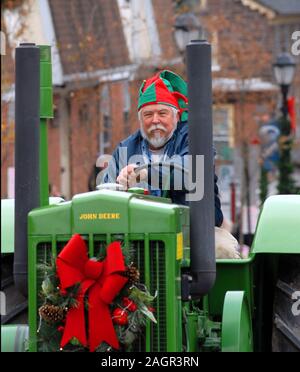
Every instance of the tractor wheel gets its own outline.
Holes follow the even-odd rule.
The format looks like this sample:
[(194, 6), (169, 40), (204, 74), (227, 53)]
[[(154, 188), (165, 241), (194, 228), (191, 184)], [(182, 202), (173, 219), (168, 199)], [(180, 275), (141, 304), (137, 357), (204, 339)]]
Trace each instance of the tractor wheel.
[(282, 256), (279, 263), (279, 273), (274, 296), (273, 317), (272, 348), (272, 352), (300, 352), (300, 255), (294, 255)]
[(223, 309), (222, 324), (222, 333), (221, 337), (222, 341), (222, 352), (249, 352), (253, 351), (252, 321), (246, 297), (244, 291), (230, 291), (226, 292)]

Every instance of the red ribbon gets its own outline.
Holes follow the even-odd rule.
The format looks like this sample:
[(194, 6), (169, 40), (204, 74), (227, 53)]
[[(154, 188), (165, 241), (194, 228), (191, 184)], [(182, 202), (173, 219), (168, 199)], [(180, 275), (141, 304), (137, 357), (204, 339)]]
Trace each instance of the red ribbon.
[[(91, 351), (93, 351), (104, 341), (115, 349), (119, 349), (119, 343), (113, 325), (109, 309), (109, 305), (125, 284), (128, 279), (118, 273), (125, 271), (125, 265), (120, 243), (116, 242), (111, 243), (107, 248), (106, 257), (101, 263), (88, 258), (86, 244), (80, 235), (76, 234), (70, 240), (58, 256), (56, 262), (61, 291), (78, 283), (82, 284), (77, 298), (78, 306), (70, 309), (67, 314), (64, 332), (61, 342), (61, 347), (64, 347), (73, 337), (77, 338), (80, 343), (85, 346), (89, 345)], [(84, 311), (84, 296), (88, 290), (88, 319), (89, 323), (88, 332), (88, 342), (87, 340)]]

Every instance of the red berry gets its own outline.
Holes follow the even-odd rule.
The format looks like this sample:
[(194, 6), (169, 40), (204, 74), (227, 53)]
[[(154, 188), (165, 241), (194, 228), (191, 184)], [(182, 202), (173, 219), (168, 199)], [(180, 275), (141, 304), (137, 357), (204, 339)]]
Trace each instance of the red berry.
[(122, 325), (127, 325), (128, 323), (128, 314), (126, 310), (120, 308), (116, 308), (113, 312), (112, 315), (112, 319), (115, 324)]
[(138, 307), (137, 306), (133, 301), (126, 297), (124, 297), (122, 301), (124, 306), (126, 309), (127, 310), (131, 311), (132, 312), (136, 311)]

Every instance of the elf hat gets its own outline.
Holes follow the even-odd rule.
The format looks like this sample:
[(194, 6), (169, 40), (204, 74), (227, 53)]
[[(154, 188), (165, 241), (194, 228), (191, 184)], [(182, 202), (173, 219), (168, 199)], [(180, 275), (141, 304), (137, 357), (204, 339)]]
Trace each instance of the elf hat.
[(178, 109), (182, 115), (181, 120), (186, 120), (187, 112), (187, 84), (181, 77), (174, 73), (167, 70), (165, 70), (146, 80), (144, 80), (140, 88), (139, 93), (138, 110), (147, 105), (154, 104), (165, 104), (174, 107)]

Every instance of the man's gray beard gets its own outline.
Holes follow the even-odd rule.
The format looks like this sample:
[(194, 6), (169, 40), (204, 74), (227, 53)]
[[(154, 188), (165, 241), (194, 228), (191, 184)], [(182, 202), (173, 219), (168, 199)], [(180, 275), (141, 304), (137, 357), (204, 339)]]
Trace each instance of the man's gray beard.
[(143, 125), (140, 125), (140, 129), (142, 137), (150, 143), (150, 145), (154, 147), (155, 148), (160, 148), (164, 146), (169, 140), (172, 136), (173, 135), (176, 128), (176, 124), (170, 134), (166, 137), (158, 135), (158, 137), (155, 136), (150, 138), (146, 133), (144, 130)]

